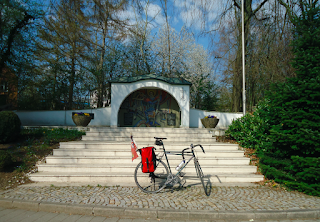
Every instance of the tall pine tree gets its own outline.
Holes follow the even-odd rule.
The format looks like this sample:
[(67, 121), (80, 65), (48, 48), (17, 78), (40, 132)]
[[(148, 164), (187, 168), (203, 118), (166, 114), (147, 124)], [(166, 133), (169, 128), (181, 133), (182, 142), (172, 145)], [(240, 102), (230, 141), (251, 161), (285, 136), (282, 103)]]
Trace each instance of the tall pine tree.
[(294, 38), (292, 45), (295, 56), (294, 60), (292, 64), (296, 71), (296, 77), (290, 79), (285, 83), (276, 85), (269, 96), (271, 103), (272, 111), (271, 116), (273, 123), (270, 138), (273, 143), (271, 152), (276, 156), (282, 158), (289, 158), (293, 155), (298, 155), (304, 157), (320, 157), (320, 61), (320, 11), (319, 4), (303, 4), (304, 9), (299, 17), (293, 18), (293, 23), (295, 27), (294, 32)]

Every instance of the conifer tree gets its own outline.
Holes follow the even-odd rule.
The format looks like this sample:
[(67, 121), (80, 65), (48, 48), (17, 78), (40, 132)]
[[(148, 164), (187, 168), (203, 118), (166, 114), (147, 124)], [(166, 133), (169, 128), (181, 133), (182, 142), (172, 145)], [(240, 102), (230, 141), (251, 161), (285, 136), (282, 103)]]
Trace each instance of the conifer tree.
[(292, 45), (295, 56), (294, 60), (292, 64), (296, 71), (296, 77), (290, 79), (285, 83), (279, 84), (275, 86), (269, 97), (271, 104), (272, 111), (269, 117), (273, 123), (270, 138), (273, 143), (271, 153), (278, 158), (289, 158), (293, 155), (298, 155), (304, 157), (320, 157), (320, 61), (320, 9), (318, 5), (314, 4), (304, 4), (304, 9), (299, 17), (293, 18), (293, 24), (295, 25), (294, 34), (295, 37), (292, 43)]

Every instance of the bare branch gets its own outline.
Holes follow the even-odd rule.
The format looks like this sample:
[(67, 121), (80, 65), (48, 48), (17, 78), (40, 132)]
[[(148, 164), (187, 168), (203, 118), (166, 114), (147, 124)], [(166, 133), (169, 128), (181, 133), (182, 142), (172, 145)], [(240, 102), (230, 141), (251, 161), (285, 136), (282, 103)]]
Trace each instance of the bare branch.
[(233, 0), (233, 5), (235, 6), (240, 10), (241, 10), (241, 6), (235, 1), (237, 0)]
[(266, 4), (269, 0), (264, 0), (253, 12), (254, 15)]
[(286, 3), (282, 0), (276, 0), (284, 7), (285, 7), (286, 10), (288, 14), (290, 20), (294, 19), (293, 18), (293, 12), (288, 4)]

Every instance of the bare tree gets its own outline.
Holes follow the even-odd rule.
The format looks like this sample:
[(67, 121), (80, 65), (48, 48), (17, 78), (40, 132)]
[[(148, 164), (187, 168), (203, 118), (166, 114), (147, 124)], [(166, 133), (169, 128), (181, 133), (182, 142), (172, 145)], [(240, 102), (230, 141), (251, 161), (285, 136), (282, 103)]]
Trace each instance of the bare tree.
[(51, 69), (56, 70), (55, 77), (66, 75), (68, 78), (67, 82), (69, 90), (67, 99), (68, 109), (72, 108), (74, 93), (74, 89), (81, 90), (83, 95), (95, 91), (97, 95), (97, 106), (102, 107), (108, 95), (109, 88), (108, 81), (112, 78), (119, 63), (118, 40), (122, 39), (127, 33), (126, 25), (126, 18), (122, 18), (121, 13), (125, 10), (128, 0), (110, 0), (106, 1), (98, 0), (52, 0), (51, 5), (51, 14), (46, 17), (44, 28), (39, 31), (40, 40), (38, 46), (40, 50), (40, 56), (45, 65), (49, 65), (53, 67), (59, 67), (61, 70)]
[[(256, 1), (248, 0), (244, 0), (244, 33), (246, 52), (245, 58), (246, 62), (246, 89), (249, 111), (264, 94), (264, 91), (268, 88), (271, 82), (280, 81), (284, 81), (285, 78), (293, 75), (293, 71), (289, 63), (292, 57), (289, 44), (292, 37), (290, 29), (292, 27), (289, 19), (290, 15), (282, 6), (295, 11), (303, 0), (289, 0), (285, 2), (282, 0), (262, 0)], [(202, 32), (203, 35), (210, 35), (212, 39), (216, 39), (218, 33), (221, 42), (226, 43), (218, 46), (220, 46), (220, 52), (215, 49), (212, 54), (221, 61), (218, 62), (225, 67), (224, 71), (226, 80), (232, 87), (232, 111), (242, 111), (242, 55), (241, 32), (241, 0), (215, 1), (208, 1), (204, 0), (199, 2), (194, 1), (194, 11), (198, 13), (193, 13), (194, 25), (200, 17)], [(214, 19), (209, 19), (212, 12), (217, 14)], [(220, 6), (220, 11), (213, 10), (216, 5)], [(212, 41), (213, 45), (217, 41)]]
[(295, 17), (301, 13), (302, 13), (306, 11), (306, 7), (310, 7), (314, 8), (315, 6), (319, 4), (319, 0), (286, 0), (288, 1), (281, 0), (277, 0), (286, 10), (289, 17), (292, 22), (294, 18)]
[(91, 35), (85, 37), (86, 42), (91, 50), (86, 51), (86, 69), (94, 76), (96, 85), (89, 91), (93, 90), (97, 92), (97, 107), (103, 107), (104, 99), (110, 101), (110, 89), (108, 83), (108, 81), (114, 77), (114, 72), (119, 61), (119, 54), (117, 45), (117, 41), (123, 38), (126, 34), (127, 19), (120, 17), (121, 13), (127, 8), (127, 0), (94, 0), (87, 3), (87, 7), (88, 11), (87, 16), (89, 20), (86, 25), (89, 29)]
[(72, 109), (73, 104), (74, 88), (77, 83), (77, 76), (80, 70), (81, 56), (86, 47), (82, 40), (86, 34), (86, 26), (78, 20), (84, 17), (84, 4), (83, 0), (62, 0), (57, 2), (52, 1), (51, 6), (52, 14), (47, 17), (43, 28), (39, 30), (39, 36), (38, 46), (40, 55), (39, 58), (40, 59), (48, 64), (56, 64), (57, 62), (62, 63), (64, 68), (63, 73), (67, 76), (68, 86), (67, 109)]
[[(190, 102), (192, 107), (197, 108), (201, 108), (205, 94), (210, 95), (208, 85), (214, 85), (215, 80), (211, 62), (207, 51), (201, 46), (195, 43), (194, 37), (183, 28), (179, 33), (170, 27), (169, 32), (169, 38), (168, 36), (167, 27), (165, 24), (160, 30), (155, 40), (152, 45), (152, 50), (155, 54), (154, 64), (154, 70), (158, 70), (159, 74), (168, 77), (184, 78), (192, 83), (190, 95)], [(171, 47), (167, 47), (169, 43)]]
[[(28, 55), (28, 51), (32, 48), (30, 42), (33, 42), (29, 35), (34, 31), (32, 28), (36, 22), (34, 20), (40, 17), (40, 11), (37, 10), (34, 2), (29, 2), (28, 8), (25, 1), (5, 0), (0, 1), (0, 79), (3, 71), (7, 68), (9, 64), (16, 68), (17, 64), (22, 59)], [(32, 6), (34, 3), (34, 7)]]

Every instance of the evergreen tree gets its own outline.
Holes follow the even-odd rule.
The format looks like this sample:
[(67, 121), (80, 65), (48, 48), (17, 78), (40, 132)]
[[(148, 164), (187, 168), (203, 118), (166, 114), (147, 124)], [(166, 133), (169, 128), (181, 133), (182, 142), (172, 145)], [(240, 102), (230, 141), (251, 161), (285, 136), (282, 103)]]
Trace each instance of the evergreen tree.
[(300, 16), (293, 19), (293, 24), (295, 25), (294, 34), (294, 38), (292, 45), (295, 56), (294, 60), (292, 64), (296, 71), (296, 77), (290, 79), (285, 83), (275, 85), (269, 96), (271, 109), (269, 118), (273, 125), (270, 131), (270, 138), (273, 143), (270, 151), (275, 156), (285, 158), (289, 158), (293, 155), (298, 155), (304, 157), (320, 157), (320, 63), (320, 8), (314, 4), (306, 4)]

